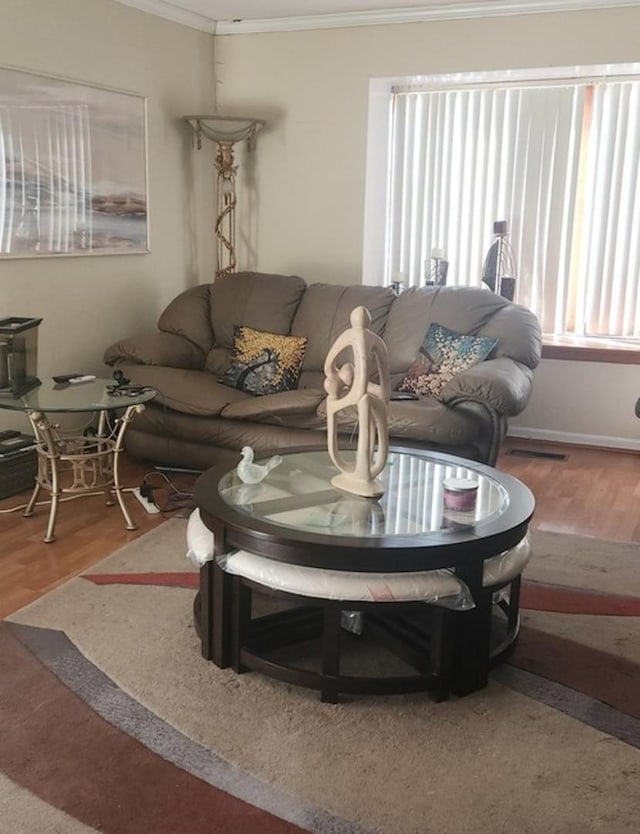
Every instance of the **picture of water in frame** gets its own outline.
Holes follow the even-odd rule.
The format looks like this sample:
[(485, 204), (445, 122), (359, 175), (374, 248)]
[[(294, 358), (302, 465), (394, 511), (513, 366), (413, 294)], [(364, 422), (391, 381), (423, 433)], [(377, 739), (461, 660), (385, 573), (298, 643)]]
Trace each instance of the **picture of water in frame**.
[(0, 67), (0, 258), (19, 258), (67, 255), (137, 254), (149, 252), (147, 205), (146, 98), (132, 93), (119, 92), (11, 68)]

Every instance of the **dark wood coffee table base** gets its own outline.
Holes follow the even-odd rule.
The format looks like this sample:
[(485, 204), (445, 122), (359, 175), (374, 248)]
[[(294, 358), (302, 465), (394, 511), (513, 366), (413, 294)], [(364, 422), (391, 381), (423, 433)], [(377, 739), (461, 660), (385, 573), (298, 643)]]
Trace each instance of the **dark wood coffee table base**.
[[(295, 607), (282, 611), (256, 616), (251, 615), (253, 592), (262, 588), (239, 577), (233, 577), (234, 608), (232, 634), (232, 667), (238, 672), (253, 670), (292, 684), (319, 690), (323, 702), (337, 703), (340, 693), (361, 694), (393, 694), (428, 691), (437, 702), (448, 698), (451, 679), (452, 646), (445, 644), (453, 638), (452, 620), (453, 613), (445, 609), (418, 603), (362, 603), (356, 604), (320, 599), (310, 599), (282, 593), (270, 594), (273, 598), (292, 603)], [(346, 674), (341, 670), (346, 639), (359, 643), (362, 639), (341, 629), (341, 614), (347, 605), (349, 610), (365, 612), (364, 636), (371, 637), (403, 660), (412, 669), (403, 674), (380, 674), (363, 669), (361, 674)], [(319, 669), (315, 671), (297, 664), (313, 655), (313, 646), (309, 646), (309, 641), (315, 641), (319, 650)], [(292, 661), (278, 656), (284, 648), (304, 644), (304, 652)]]
[[(229, 633), (223, 642), (228, 649), (221, 667), (231, 666), (238, 674), (251, 670), (294, 685), (319, 690), (323, 702), (337, 703), (341, 694), (398, 694), (428, 691), (435, 702), (446, 700), (451, 692), (463, 696), (477, 689), (476, 681), (456, 673), (456, 639), (460, 619), (469, 614), (423, 603), (355, 603), (302, 597), (271, 590), (236, 576), (226, 576), (227, 593), (231, 594)], [(496, 589), (491, 589), (491, 648), (489, 668), (505, 661), (515, 647), (520, 625), (518, 609), (520, 577), (507, 584), (510, 593), (493, 597)], [(354, 645), (359, 654), (364, 639), (390, 652), (411, 670), (406, 674), (377, 674), (363, 669), (361, 674), (347, 674), (341, 670), (344, 649)], [(364, 615), (364, 632), (362, 638), (341, 628), (342, 610), (361, 611)], [(261, 600), (263, 609), (265, 598), (278, 600), (290, 606), (283, 610), (255, 614), (256, 599)], [(197, 633), (201, 637), (201, 598), (199, 592), (194, 599), (194, 620)]]

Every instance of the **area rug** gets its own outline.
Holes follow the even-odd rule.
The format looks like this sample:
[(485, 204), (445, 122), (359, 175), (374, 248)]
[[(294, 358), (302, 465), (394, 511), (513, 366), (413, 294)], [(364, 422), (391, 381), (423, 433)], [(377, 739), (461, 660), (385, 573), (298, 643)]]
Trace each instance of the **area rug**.
[(7, 834), (80, 834), (97, 831), (107, 834), (273, 834), (301, 832), (320, 834), (445, 834), (637, 832), (640, 815), (640, 557), (638, 547), (537, 531), (523, 594), (523, 627), (519, 646), (509, 664), (495, 670), (485, 691), (435, 704), (425, 695), (353, 697), (337, 705), (320, 703), (317, 693), (250, 674), (218, 669), (201, 658), (190, 611), (198, 575), (185, 559), (185, 521), (174, 519), (157, 528), (0, 624), (0, 831)]

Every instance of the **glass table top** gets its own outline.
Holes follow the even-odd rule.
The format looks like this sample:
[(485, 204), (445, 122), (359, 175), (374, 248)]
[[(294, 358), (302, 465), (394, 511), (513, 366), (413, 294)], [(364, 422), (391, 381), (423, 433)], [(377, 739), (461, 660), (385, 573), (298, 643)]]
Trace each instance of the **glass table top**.
[(108, 393), (107, 386), (114, 385), (114, 379), (97, 379), (88, 382), (72, 384), (60, 384), (51, 379), (46, 379), (37, 387), (16, 398), (0, 394), (0, 409), (28, 412), (85, 412), (97, 410), (120, 409), (147, 402), (155, 397), (157, 392), (152, 389), (133, 395), (124, 395), (114, 396)]
[[(283, 455), (283, 462), (271, 471), (261, 483), (253, 485), (243, 484), (235, 469), (224, 474), (218, 483), (218, 493), (223, 502), (235, 511), (255, 521), (263, 521), (286, 529), (333, 536), (367, 538), (397, 536), (421, 536), (472, 529), (478, 522), (500, 517), (509, 507), (509, 492), (499, 481), (486, 473), (487, 468), (465, 460), (463, 465), (450, 465), (429, 456), (397, 451), (389, 454), (387, 464), (379, 478), (384, 487), (384, 495), (378, 499), (364, 498), (344, 492), (332, 486), (331, 480), (338, 472), (326, 451), (310, 451)], [(452, 478), (477, 484), (476, 504), (468, 510), (445, 508), (445, 481)], [(350, 453), (344, 452), (344, 458), (349, 459)]]

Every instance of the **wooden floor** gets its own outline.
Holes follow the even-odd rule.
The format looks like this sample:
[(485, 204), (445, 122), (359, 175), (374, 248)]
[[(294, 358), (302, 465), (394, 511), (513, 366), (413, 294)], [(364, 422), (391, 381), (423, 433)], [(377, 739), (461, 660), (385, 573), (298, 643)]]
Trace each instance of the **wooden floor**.
[[(156, 515), (148, 514), (132, 495), (127, 495), (125, 499), (133, 521), (139, 528), (135, 531), (126, 530), (123, 516), (118, 506), (106, 506), (102, 496), (85, 496), (60, 504), (55, 531), (56, 541), (47, 544), (43, 541), (48, 515), (48, 506), (37, 507), (34, 515), (28, 518), (23, 517), (22, 512), (2, 513), (3, 509), (24, 505), (30, 496), (30, 491), (0, 501), (0, 619), (86, 569), (125, 544), (132, 541), (170, 517), (180, 514), (180, 510)], [(139, 487), (145, 478), (152, 484), (160, 487), (163, 483), (162, 476), (148, 465), (123, 457), (120, 478), (125, 487)], [(175, 488), (185, 493), (192, 491), (197, 476), (173, 473), (167, 474)], [(156, 493), (160, 506), (167, 506), (168, 490), (162, 489)], [(47, 498), (42, 490), (41, 495), (43, 500)]]
[[(532, 527), (543, 530), (570, 533), (614, 541), (640, 542), (640, 454), (635, 452), (613, 451), (575, 446), (568, 447), (507, 438), (497, 464), (498, 468), (515, 476), (530, 487), (536, 497), (536, 508)], [(528, 451), (566, 455), (566, 460), (519, 456)]]
[[(575, 447), (566, 447), (508, 438), (498, 461), (498, 468), (513, 474), (529, 486), (536, 496), (536, 512), (532, 524), (534, 528), (629, 542), (640, 542), (640, 454)], [(57, 540), (49, 545), (43, 542), (48, 509), (40, 506), (32, 518), (24, 518), (21, 512), (0, 513), (0, 619), (92, 565), (126, 543), (132, 541), (176, 513), (149, 515), (131, 495), (126, 497), (137, 531), (125, 530), (122, 514), (117, 506), (106, 507), (102, 497), (85, 497), (60, 505), (56, 530)], [(162, 484), (162, 477), (146, 465), (126, 459), (122, 467), (122, 482), (129, 487), (140, 486), (145, 476), (154, 484)], [(169, 477), (174, 487), (185, 494), (192, 490), (197, 476), (171, 473)], [(28, 500), (29, 492), (0, 501), (0, 510), (19, 506)], [(529, 456), (529, 451), (565, 455), (565, 460)], [(164, 506), (169, 493), (164, 491), (157, 496)]]

